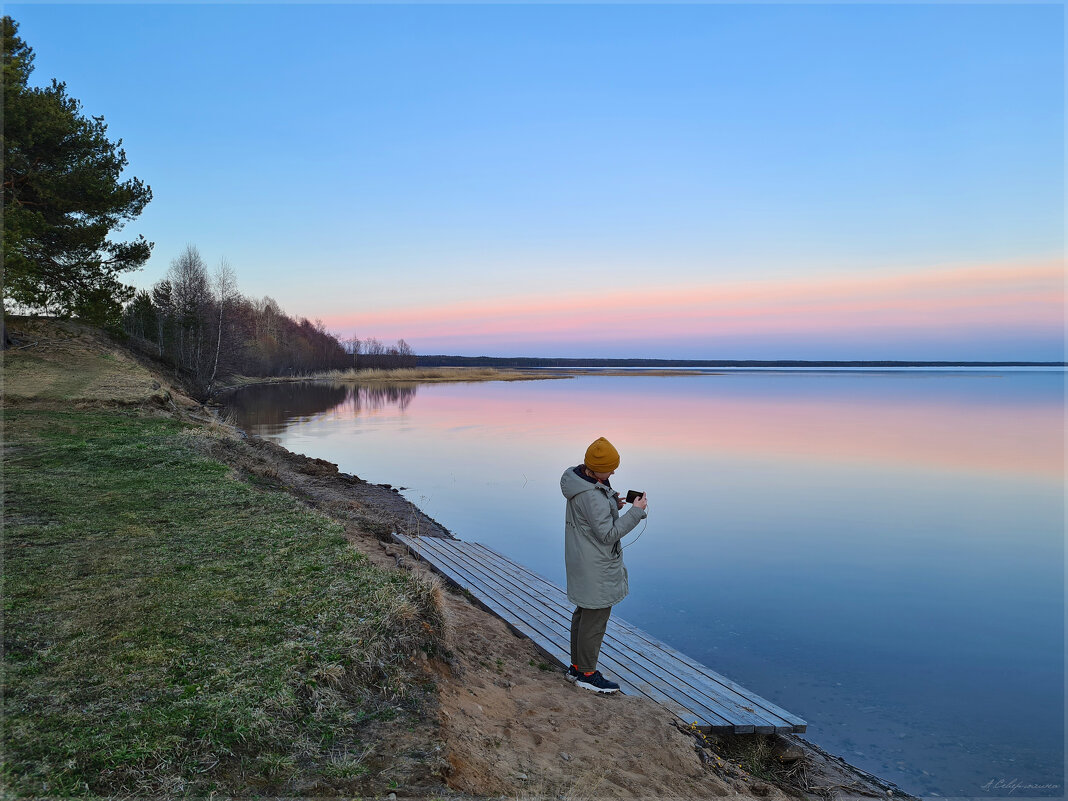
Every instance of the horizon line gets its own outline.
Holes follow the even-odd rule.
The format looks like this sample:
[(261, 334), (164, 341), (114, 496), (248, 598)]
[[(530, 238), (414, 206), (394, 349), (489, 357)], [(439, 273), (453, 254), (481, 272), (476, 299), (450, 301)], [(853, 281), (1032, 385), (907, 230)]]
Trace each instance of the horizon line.
[(854, 359), (685, 359), (654, 357), (593, 357), (519, 356), (497, 356), (485, 355), (473, 356), (454, 354), (415, 354), (418, 359), (491, 360), (521, 362), (526, 361), (628, 363), (637, 362), (700, 366), (765, 365), (769, 366), (802, 365), (826, 366), (832, 365), (879, 366), (975, 366), (979, 367), (1022, 366), (1068, 367), (1067, 361), (1023, 360), (936, 360)]

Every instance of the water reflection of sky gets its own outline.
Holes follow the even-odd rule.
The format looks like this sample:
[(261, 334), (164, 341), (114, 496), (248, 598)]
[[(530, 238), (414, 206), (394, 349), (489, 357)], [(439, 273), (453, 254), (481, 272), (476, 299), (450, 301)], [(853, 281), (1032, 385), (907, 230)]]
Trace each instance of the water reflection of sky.
[(409, 486), (407, 495), (462, 538), (485, 542), (563, 584), (561, 471), (579, 461), (588, 441), (606, 435), (623, 454), (615, 486), (649, 491), (651, 512), (646, 532), (626, 554), (633, 594), (618, 607), (622, 616), (809, 721), (809, 738), (916, 793), (979, 796), (991, 778), (1057, 786), (1063, 792), (1063, 374), (1059, 372), (869, 372), (767, 372), (673, 378), (602, 376), (543, 382), (421, 385), (415, 393), (343, 390), (300, 404), (293, 396), (270, 398), (271, 387), (245, 404), (244, 420), (264, 419), (256, 405), (275, 409), (258, 430), (294, 450), (325, 458), (369, 480)]

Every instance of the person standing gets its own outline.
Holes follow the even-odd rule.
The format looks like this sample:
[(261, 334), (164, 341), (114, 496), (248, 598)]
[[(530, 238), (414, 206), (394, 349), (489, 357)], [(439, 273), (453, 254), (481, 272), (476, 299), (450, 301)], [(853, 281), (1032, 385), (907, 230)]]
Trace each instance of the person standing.
[(629, 592), (627, 570), (623, 563), (620, 540), (648, 515), (646, 495), (637, 497), (628, 511), (619, 515), (626, 503), (612, 488), (609, 480), (620, 464), (619, 453), (608, 440), (602, 437), (589, 445), (582, 464), (566, 469), (561, 478), (561, 491), (566, 499), (565, 528), (565, 557), (568, 600), (575, 605), (571, 627), (571, 663), (566, 677), (582, 688), (602, 693), (619, 692), (619, 685), (605, 678), (597, 668), (598, 657), (612, 606), (623, 600)]

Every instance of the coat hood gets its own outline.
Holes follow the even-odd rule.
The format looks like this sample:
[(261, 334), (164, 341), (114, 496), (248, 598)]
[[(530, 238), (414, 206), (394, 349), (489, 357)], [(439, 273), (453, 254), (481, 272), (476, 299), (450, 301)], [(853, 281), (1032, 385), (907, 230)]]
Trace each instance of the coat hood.
[(585, 477), (577, 472), (582, 466), (580, 465), (576, 467), (571, 467), (564, 471), (560, 483), (562, 493), (566, 499), (570, 500), (581, 492), (596, 490), (600, 487), (604, 487), (610, 492), (614, 492), (609, 485), (600, 484)]

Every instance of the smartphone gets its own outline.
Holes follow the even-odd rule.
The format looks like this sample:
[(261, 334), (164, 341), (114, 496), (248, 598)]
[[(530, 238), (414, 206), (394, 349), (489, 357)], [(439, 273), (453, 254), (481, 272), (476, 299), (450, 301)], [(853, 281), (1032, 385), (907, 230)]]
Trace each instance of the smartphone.
[(639, 497), (643, 496), (645, 492), (632, 490), (628, 490), (626, 499), (627, 503), (632, 503)]

